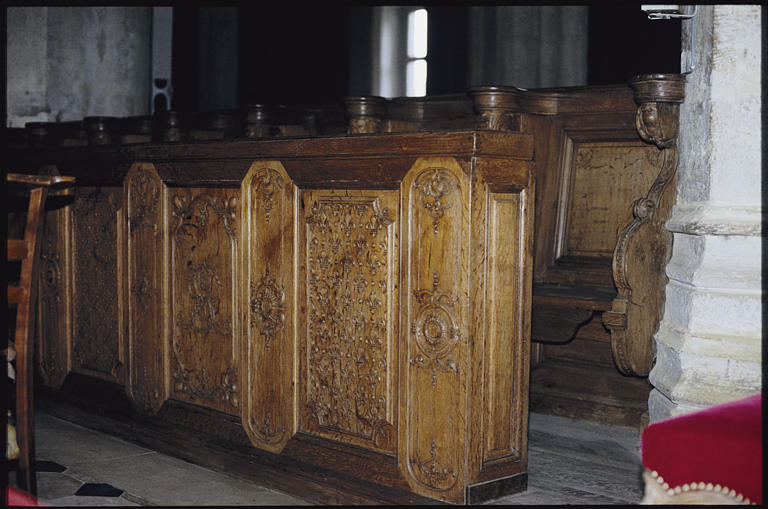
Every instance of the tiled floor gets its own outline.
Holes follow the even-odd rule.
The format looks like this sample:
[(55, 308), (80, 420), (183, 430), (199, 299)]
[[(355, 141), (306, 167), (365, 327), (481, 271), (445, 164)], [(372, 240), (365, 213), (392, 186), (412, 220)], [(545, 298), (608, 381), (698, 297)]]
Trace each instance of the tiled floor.
[[(153, 451), (37, 411), (36, 418), (38, 469), (47, 470), (38, 473), (38, 496), (42, 501), (55, 506), (207, 505), (311, 505), (301, 499), (302, 493), (281, 493)], [(633, 429), (600, 425), (540, 414), (531, 414), (529, 448), (529, 486), (527, 491), (490, 502), (494, 504), (635, 504), (642, 498), (641, 466), (638, 454), (638, 431)]]

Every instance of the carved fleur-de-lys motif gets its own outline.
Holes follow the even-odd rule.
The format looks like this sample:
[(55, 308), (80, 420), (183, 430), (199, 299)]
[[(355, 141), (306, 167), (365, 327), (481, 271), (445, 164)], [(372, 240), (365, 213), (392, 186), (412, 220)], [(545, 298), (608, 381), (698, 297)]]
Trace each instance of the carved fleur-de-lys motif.
[(160, 195), (159, 197), (160, 189), (158, 183), (152, 173), (145, 169), (139, 169), (132, 178), (129, 189), (131, 200), (131, 206), (129, 210), (129, 226), (132, 228), (153, 228), (157, 225), (155, 221)]
[(264, 218), (267, 224), (270, 222), (270, 215), (271, 211), (274, 207), (274, 201), (275, 193), (279, 192), (282, 188), (283, 182), (281, 175), (275, 170), (270, 168), (262, 168), (253, 177), (251, 184), (254, 192), (261, 201), (264, 209)]
[(271, 416), (269, 411), (267, 410), (264, 418), (263, 423), (259, 423), (252, 415), (249, 420), (251, 427), (262, 440), (267, 443), (274, 444), (279, 443), (285, 431), (285, 426), (275, 426), (271, 421)]
[(277, 331), (283, 324), (285, 319), (284, 310), (285, 293), (284, 287), (278, 286), (275, 279), (269, 275), (269, 268), (266, 266), (264, 275), (258, 283), (251, 281), (250, 318), (250, 323), (252, 327), (259, 325), (259, 333), (264, 339), (265, 348), (269, 349), (271, 341), (275, 338)]
[(449, 488), (455, 483), (457, 478), (455, 470), (437, 461), (436, 456), (437, 445), (433, 439), (430, 448), (430, 457), (424, 460), (419, 461), (418, 455), (410, 460), (411, 464), (420, 475), (418, 477), (423, 483), (432, 488), (440, 490), (444, 490)]
[(181, 310), (176, 317), (176, 325), (181, 328), (191, 330), (196, 334), (207, 336), (212, 333), (224, 335), (230, 335), (232, 331), (230, 325), (221, 322), (219, 314), (220, 297), (223, 286), (214, 268), (205, 261), (199, 264), (190, 264), (186, 276), (188, 294), (193, 303), (193, 308), (186, 318)]
[(313, 202), (307, 219), (308, 281), (307, 301), (310, 326), (309, 330), (308, 397), (307, 410), (318, 428), (352, 435), (383, 445), (388, 444), (393, 434), (387, 431), (387, 387), (385, 382), (388, 350), (381, 338), (386, 337), (387, 319), (387, 271), (378, 269), (387, 265), (387, 226), (393, 223), (386, 209), (381, 210), (375, 197), (331, 197)]
[(424, 175), (419, 178), (417, 183), (422, 199), (422, 205), (426, 208), (433, 219), (433, 230), (436, 235), (441, 221), (445, 214), (445, 211), (452, 206), (448, 201), (448, 195), (456, 188), (452, 178), (446, 171), (435, 168), (427, 171)]
[(436, 387), (438, 370), (459, 373), (460, 369), (454, 360), (446, 357), (460, 337), (460, 329), (456, 326), (452, 310), (456, 300), (446, 293), (439, 293), (439, 276), (434, 272), (432, 290), (418, 289), (414, 293), (417, 302), (421, 305), (411, 326), (411, 331), (416, 338), (416, 342), (423, 353), (415, 355), (409, 360), (410, 364), (422, 367), (432, 367), (432, 386)]

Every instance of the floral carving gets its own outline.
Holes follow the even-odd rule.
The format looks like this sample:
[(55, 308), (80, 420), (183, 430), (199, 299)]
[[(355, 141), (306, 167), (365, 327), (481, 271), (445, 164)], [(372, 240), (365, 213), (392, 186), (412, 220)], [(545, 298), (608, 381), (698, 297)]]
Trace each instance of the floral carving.
[(130, 204), (128, 221), (130, 229), (137, 228), (155, 228), (158, 208), (160, 200), (160, 185), (157, 181), (155, 175), (150, 171), (143, 168), (139, 168), (132, 177), (130, 182), (129, 193)]
[(274, 206), (274, 197), (275, 193), (282, 189), (283, 181), (281, 176), (276, 170), (268, 168), (263, 168), (254, 175), (252, 181), (252, 185), (254, 192), (262, 202), (264, 210), (265, 220), (268, 225), (270, 221), (270, 213)]
[(460, 329), (456, 326), (452, 311), (456, 300), (448, 294), (438, 292), (439, 282), (438, 274), (433, 273), (433, 290), (418, 289), (414, 293), (415, 297), (420, 306), (415, 319), (411, 325), (411, 329), (422, 352), (411, 358), (409, 363), (422, 367), (432, 367), (432, 386), (436, 387), (438, 370), (459, 373), (459, 368), (454, 360), (446, 357), (460, 338)]
[[(117, 331), (114, 325), (119, 314), (117, 302), (117, 223), (115, 219), (122, 197), (122, 191), (93, 187), (75, 190), (77, 198), (73, 204), (73, 254), (77, 263), (73, 265), (73, 279), (81, 282), (77, 289), (77, 298), (73, 300), (73, 312), (76, 318), (72, 334), (72, 354), (73, 368), (98, 373), (116, 382), (122, 365)], [(141, 206), (142, 197), (135, 195), (131, 207)], [(93, 313), (93, 302), (98, 302), (99, 312)], [(153, 218), (146, 217), (147, 224), (153, 223)], [(128, 211), (129, 217), (136, 215)], [(147, 172), (150, 179), (152, 173)]]
[(452, 206), (448, 201), (448, 197), (454, 189), (456, 185), (449, 173), (443, 170), (437, 169), (429, 169), (417, 180), (417, 186), (421, 193), (422, 200), (422, 204), (428, 211), (433, 219), (433, 223), (434, 233), (437, 234), (441, 219), (445, 216), (445, 211)]
[(174, 231), (177, 236), (182, 235), (194, 238), (202, 235), (209, 222), (209, 208), (213, 210), (222, 220), (226, 231), (232, 239), (236, 239), (237, 197), (219, 198), (212, 195), (204, 194), (196, 197), (192, 200), (185, 196), (177, 195), (172, 199), (173, 209), (173, 214), (177, 221)]
[[(215, 347), (214, 342), (232, 340), (233, 336), (232, 312), (227, 296), (231, 291), (219, 275), (221, 270), (228, 274), (227, 257), (219, 257), (212, 253), (228, 247), (234, 254), (236, 247), (237, 198), (233, 196), (222, 196), (213, 192), (196, 194), (177, 192), (172, 199), (174, 254), (174, 305), (178, 307), (174, 317), (174, 332), (172, 336), (172, 351), (175, 364), (173, 371), (174, 387), (176, 391), (193, 395), (204, 400), (222, 402), (230, 407), (239, 408), (237, 382), (238, 376), (230, 354)], [(220, 241), (224, 232), (230, 243)]]
[(219, 313), (220, 297), (223, 286), (220, 279), (211, 265), (204, 261), (200, 264), (191, 264), (186, 274), (187, 289), (193, 303), (193, 310), (185, 317), (182, 310), (176, 315), (176, 326), (185, 329), (191, 329), (196, 334), (206, 336), (213, 333), (227, 336), (232, 333), (231, 325), (222, 323)]
[(276, 444), (280, 442), (285, 431), (285, 427), (281, 426), (275, 427), (271, 421), (270, 411), (266, 410), (263, 424), (258, 423), (252, 416), (249, 420), (250, 425), (253, 431), (265, 442), (269, 444)]
[(285, 291), (283, 287), (278, 286), (275, 279), (269, 275), (269, 267), (265, 268), (265, 274), (258, 283), (251, 281), (251, 297), (250, 301), (251, 317), (250, 323), (252, 327), (258, 325), (260, 334), (264, 338), (265, 348), (269, 348), (271, 341), (275, 338), (277, 330), (283, 325), (285, 319), (284, 310)]
[(430, 450), (430, 456), (425, 460), (419, 461), (418, 456), (410, 461), (415, 470), (418, 479), (431, 488), (439, 490), (444, 490), (448, 489), (455, 484), (457, 478), (455, 470), (438, 462), (436, 458), (436, 443), (432, 440)]
[[(220, 378), (219, 383), (214, 383), (210, 375), (205, 367), (198, 371), (187, 369), (179, 362), (181, 366), (181, 371), (176, 371), (173, 376), (176, 390), (185, 393), (191, 393), (203, 399), (213, 400), (214, 399), (221, 399), (228, 403), (233, 407), (237, 408), (240, 404), (237, 395), (237, 373), (231, 365)], [(178, 361), (178, 353), (176, 356)]]
[(388, 322), (387, 271), (382, 269), (386, 266), (389, 254), (389, 228), (393, 223), (387, 209), (381, 210), (377, 198), (328, 197), (314, 202), (307, 217), (308, 317), (308, 409), (319, 427), (338, 431), (378, 443), (387, 441), (391, 431), (387, 422), (387, 391), (388, 351), (386, 342)]

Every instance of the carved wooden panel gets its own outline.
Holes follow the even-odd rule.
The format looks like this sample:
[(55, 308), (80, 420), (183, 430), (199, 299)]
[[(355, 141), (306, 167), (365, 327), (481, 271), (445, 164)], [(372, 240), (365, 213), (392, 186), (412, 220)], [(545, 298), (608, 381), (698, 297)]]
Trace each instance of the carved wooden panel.
[(403, 180), (402, 208), (407, 218), (403, 225), (404, 263), (402, 280), (404, 301), (402, 310), (403, 324), (401, 355), (402, 368), (398, 455), (401, 467), (412, 489), (417, 493), (450, 501), (463, 502), (465, 469), (463, 451), (466, 438), (466, 404), (468, 367), (469, 261), (468, 244), (470, 224), (469, 199), (469, 180), (456, 160), (451, 158), (418, 158)]
[[(70, 200), (56, 203), (58, 198), (55, 192), (49, 194), (48, 203), (56, 207), (46, 213), (41, 240), (40, 273), (40, 281), (36, 331), (36, 351), (40, 377), (45, 385), (56, 387), (60, 386), (71, 369), (72, 319), (72, 237), (71, 233), (72, 221), (72, 208)], [(49, 175), (60, 175), (55, 167), (48, 167), (42, 173)]]
[(638, 198), (645, 195), (657, 174), (656, 168), (660, 160), (660, 151), (654, 147), (639, 143), (592, 142), (576, 143), (570, 142), (567, 155), (570, 159), (566, 164), (566, 174), (561, 191), (562, 201), (566, 208), (561, 213), (559, 229), (561, 233), (557, 257), (576, 256), (610, 258), (620, 231), (632, 218), (631, 204)]
[(77, 187), (75, 191), (75, 199), (72, 206), (73, 223), (74, 275), (74, 332), (72, 340), (72, 371), (124, 384), (125, 357), (120, 332), (118, 275), (119, 217), (124, 192), (119, 188), (95, 187)]
[(521, 380), (527, 380), (528, 368), (523, 352), (529, 344), (528, 281), (528, 272), (519, 268), (530, 266), (527, 237), (530, 233), (527, 224), (527, 191), (507, 192), (495, 192), (487, 190), (487, 261), (485, 267), (486, 291), (485, 350), (484, 369), (485, 404), (483, 410), (483, 463), (504, 458), (519, 458), (524, 450), (526, 425), (522, 420), (527, 413), (520, 406), (526, 403), (525, 384), (521, 384)]
[(301, 430), (317, 435), (377, 450), (395, 453), (397, 352), (398, 204), (398, 192), (385, 190), (357, 191), (307, 190), (301, 194), (301, 306), (304, 312), (301, 334)]
[(242, 422), (255, 446), (277, 453), (281, 451), (296, 429), (294, 414), (296, 395), (294, 362), (296, 349), (295, 300), (295, 245), (296, 189), (281, 163), (272, 160), (253, 163), (242, 184), (242, 271), (243, 277), (241, 302), (246, 306), (241, 360)]
[(239, 330), (236, 295), (238, 282), (237, 246), (238, 189), (173, 188), (168, 190), (169, 211), (170, 273), (171, 306), (168, 313), (171, 324), (169, 352), (170, 358), (171, 396), (177, 399), (231, 413), (239, 414), (238, 361)]
[(153, 413), (158, 410), (167, 397), (165, 377), (166, 372), (167, 352), (164, 343), (166, 322), (165, 273), (166, 249), (165, 220), (166, 188), (152, 164), (137, 163), (133, 165), (124, 182), (124, 207), (126, 211), (125, 256), (124, 269), (127, 273), (123, 276), (125, 301), (129, 371), (127, 383), (127, 392), (133, 403), (143, 411)]

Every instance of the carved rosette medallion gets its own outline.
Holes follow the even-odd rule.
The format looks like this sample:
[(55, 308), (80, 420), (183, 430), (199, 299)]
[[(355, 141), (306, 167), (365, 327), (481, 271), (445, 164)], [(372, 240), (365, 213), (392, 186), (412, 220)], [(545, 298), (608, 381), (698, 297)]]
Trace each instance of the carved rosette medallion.
[(212, 193), (189, 195), (179, 193), (173, 197), (174, 279), (174, 306), (176, 310), (173, 321), (172, 352), (175, 366), (173, 370), (174, 390), (210, 402), (216, 406), (222, 403), (231, 408), (239, 408), (238, 388), (238, 376), (231, 349), (221, 349), (218, 345), (227, 345), (232, 341), (233, 331), (230, 289), (219, 273), (232, 270), (225, 261), (227, 257), (218, 258), (211, 254), (223, 248), (235, 251), (237, 197), (222, 197)]
[(444, 216), (447, 209), (451, 208), (450, 195), (458, 187), (453, 177), (449, 172), (435, 168), (426, 171), (420, 176), (416, 184), (421, 194), (421, 200), (422, 206), (426, 208), (433, 219), (433, 230), (436, 235), (438, 232), (441, 220)]
[(281, 176), (276, 170), (269, 168), (263, 168), (253, 175), (252, 186), (254, 193), (262, 203), (264, 211), (264, 220), (269, 225), (271, 211), (274, 206), (275, 194), (281, 192), (283, 185), (283, 180)]
[(252, 328), (258, 326), (260, 335), (264, 340), (265, 348), (269, 349), (271, 341), (275, 339), (278, 330), (282, 327), (285, 320), (284, 308), (285, 294), (284, 286), (277, 284), (275, 279), (269, 275), (269, 268), (265, 267), (265, 274), (258, 283), (251, 281), (250, 316), (250, 324)]
[(355, 436), (376, 443), (389, 443), (392, 427), (387, 421), (387, 388), (388, 358), (387, 337), (389, 324), (388, 293), (388, 259), (390, 255), (390, 227), (393, 223), (388, 209), (380, 209), (378, 197), (321, 197), (313, 203), (307, 221), (308, 310), (308, 372), (307, 407), (318, 428)]
[(453, 315), (453, 309), (456, 299), (447, 294), (438, 292), (439, 280), (436, 272), (433, 276), (433, 287), (431, 291), (422, 289), (417, 290), (413, 293), (420, 306), (415, 319), (411, 326), (411, 330), (422, 353), (416, 355), (409, 360), (411, 364), (419, 366), (432, 368), (432, 385), (434, 389), (437, 385), (437, 371), (453, 372), (458, 374), (459, 368), (454, 360), (447, 357), (461, 336)]

